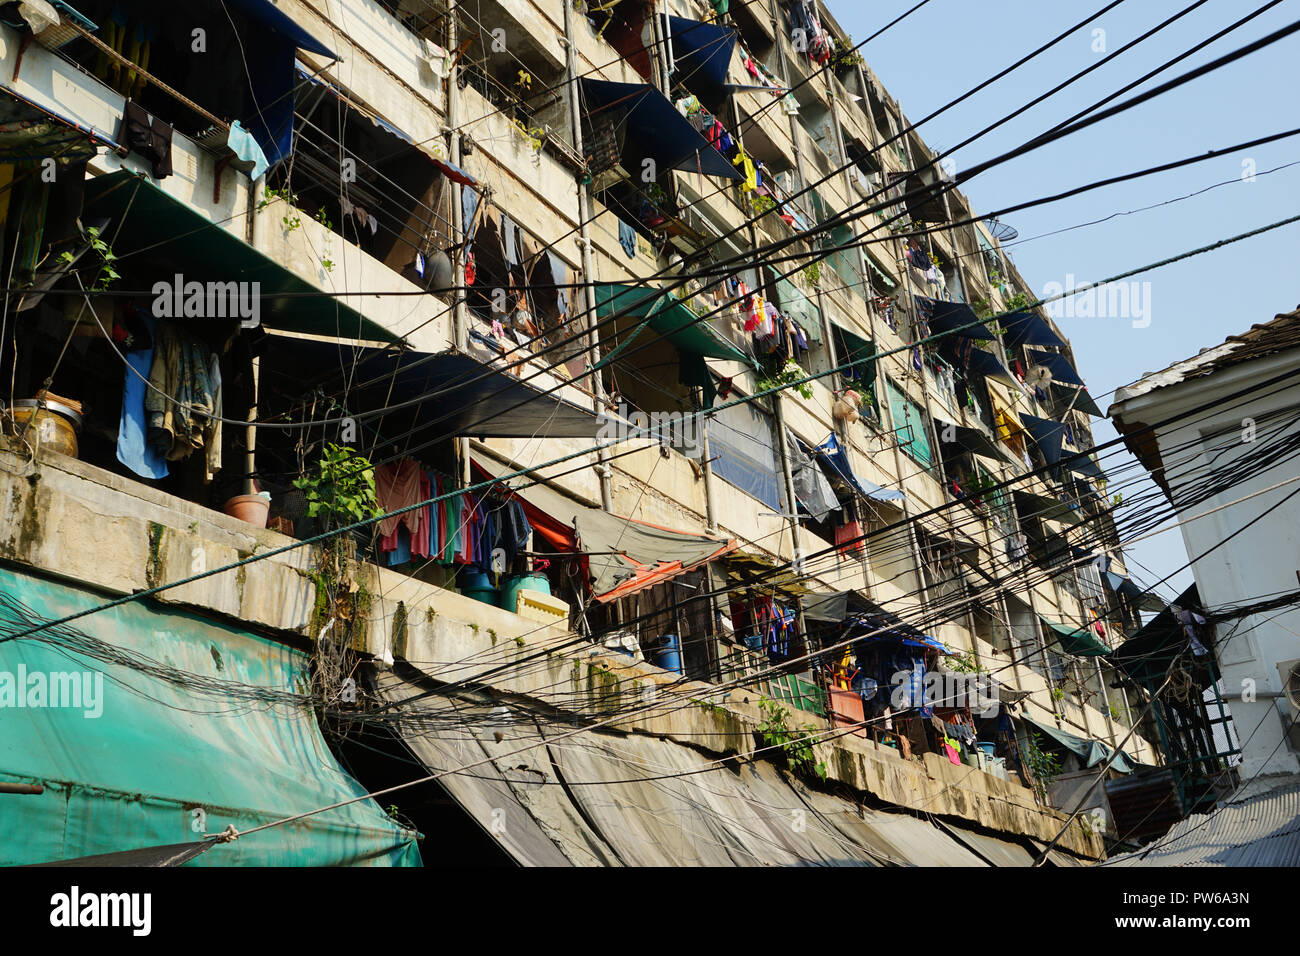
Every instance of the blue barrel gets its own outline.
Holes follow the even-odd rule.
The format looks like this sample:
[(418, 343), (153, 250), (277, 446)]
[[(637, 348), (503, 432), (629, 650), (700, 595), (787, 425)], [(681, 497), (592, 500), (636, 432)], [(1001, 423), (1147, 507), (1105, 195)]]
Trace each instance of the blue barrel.
[(655, 639), (651, 644), (651, 662), (664, 670), (682, 674), (682, 667), (679, 640), (678, 636), (674, 634), (665, 634)]
[(551, 595), (549, 580), (544, 574), (532, 574), (511, 576), (503, 582), (500, 598), (500, 606), (512, 612), (516, 611), (518, 592), (522, 590), (530, 590)]
[(996, 748), (997, 744), (993, 742), (978, 742), (977, 745), (980, 750), (990, 759), (994, 758)]
[(458, 578), (461, 593), (468, 597), (486, 604), (497, 605), (499, 596), (497, 589), (492, 586), (490, 577), (487, 573), (473, 568), (465, 567), (460, 570)]

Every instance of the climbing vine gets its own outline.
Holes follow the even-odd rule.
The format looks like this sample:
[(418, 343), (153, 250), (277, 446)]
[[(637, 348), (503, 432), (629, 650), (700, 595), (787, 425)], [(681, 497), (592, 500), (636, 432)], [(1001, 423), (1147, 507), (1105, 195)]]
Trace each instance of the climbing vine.
[(784, 754), (791, 769), (797, 773), (813, 775), (824, 781), (827, 776), (826, 764), (817, 760), (812, 744), (815, 727), (809, 726), (801, 730), (791, 730), (788, 721), (790, 712), (775, 701), (763, 700), (758, 704), (764, 718), (757, 731), (761, 744), (765, 747), (779, 748)]

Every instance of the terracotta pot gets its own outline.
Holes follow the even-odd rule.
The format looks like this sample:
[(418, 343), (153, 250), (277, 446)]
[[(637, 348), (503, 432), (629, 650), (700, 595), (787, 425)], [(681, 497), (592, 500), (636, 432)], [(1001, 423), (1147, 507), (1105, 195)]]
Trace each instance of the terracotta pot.
[(262, 528), (266, 527), (270, 504), (269, 500), (259, 494), (235, 496), (226, 502), (223, 509), (226, 514)]

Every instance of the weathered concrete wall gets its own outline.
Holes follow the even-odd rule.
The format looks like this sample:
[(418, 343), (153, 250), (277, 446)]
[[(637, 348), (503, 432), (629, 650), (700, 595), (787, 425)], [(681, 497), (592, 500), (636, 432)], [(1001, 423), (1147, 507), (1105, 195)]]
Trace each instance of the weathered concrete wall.
[[(356, 567), (353, 578), (365, 594), (364, 651), (404, 659), (439, 681), (466, 680), (500, 670), (485, 679), (496, 691), (522, 701), (598, 720), (619, 712), (610, 729), (661, 736), (716, 755), (746, 754), (756, 749), (759, 694), (743, 687), (726, 691), (701, 683), (674, 684), (677, 675), (601, 651), (557, 625), (542, 625), (397, 572), (366, 564)], [(44, 452), (34, 465), (10, 448), (0, 450), (0, 558), (119, 594), (151, 587), (293, 543), (293, 539), (252, 526), (78, 461)], [(891, 750), (851, 735), (816, 747), (830, 779), (889, 804), (977, 823), (995, 830), (1051, 839), (1062, 822), (1058, 814), (1040, 809), (1027, 789), (929, 755), (924, 762), (906, 760)], [(163, 592), (158, 599), (236, 620), (261, 630), (311, 638), (320, 624), (311, 552), (303, 547)], [(1065, 847), (1085, 855), (1099, 855), (1100, 847), (1076, 824), (1062, 840)]]

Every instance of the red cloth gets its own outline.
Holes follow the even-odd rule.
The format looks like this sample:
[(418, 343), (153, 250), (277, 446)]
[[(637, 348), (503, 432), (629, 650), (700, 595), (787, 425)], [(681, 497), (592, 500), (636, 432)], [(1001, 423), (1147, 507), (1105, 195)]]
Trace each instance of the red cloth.
[[(375, 469), (376, 497), (378, 505), (387, 512), (419, 503), (428, 496), (421, 496), (422, 485), (427, 484), (423, 471), (415, 461), (407, 457), (396, 464), (386, 463)], [(416, 509), (399, 515), (386, 517), (378, 523), (379, 532), (385, 539), (395, 535), (398, 524), (405, 524), (413, 536), (419, 532), (421, 525), (422, 509)]]

